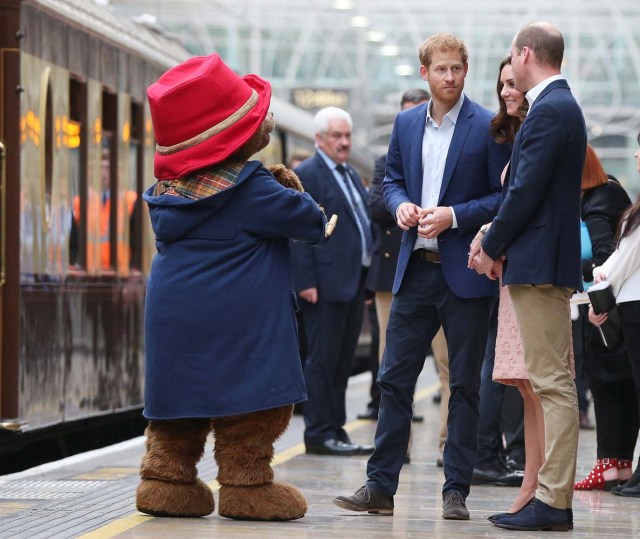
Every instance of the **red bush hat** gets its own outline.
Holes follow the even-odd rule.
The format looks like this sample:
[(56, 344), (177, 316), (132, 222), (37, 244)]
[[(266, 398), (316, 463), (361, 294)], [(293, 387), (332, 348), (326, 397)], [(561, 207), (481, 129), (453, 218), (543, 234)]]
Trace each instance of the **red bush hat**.
[(216, 53), (205, 57), (194, 57), (169, 70), (147, 89), (147, 93), (156, 139), (156, 150), (154, 160), (154, 173), (158, 180), (172, 179), (184, 176), (188, 173), (223, 161), (247, 142), (260, 127), (268, 111), (271, 95), (271, 87), (269, 82), (256, 75), (239, 76), (228, 67)]

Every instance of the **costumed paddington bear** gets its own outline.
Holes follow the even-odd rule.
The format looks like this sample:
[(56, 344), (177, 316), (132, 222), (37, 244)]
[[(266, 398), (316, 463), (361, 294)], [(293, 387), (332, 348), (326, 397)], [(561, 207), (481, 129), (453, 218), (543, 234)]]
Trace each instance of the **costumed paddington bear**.
[(290, 188), (283, 186), (260, 162), (247, 160), (268, 144), (274, 121), (270, 109), (271, 84), (256, 75), (238, 76), (215, 54), (192, 58), (167, 72), (147, 90), (157, 143), (154, 166), (157, 183), (143, 194), (149, 208), (157, 249), (148, 281), (145, 314), (145, 383), (146, 451), (141, 466), (136, 502), (139, 511), (157, 516), (198, 517), (214, 512), (213, 491), (197, 477), (196, 463), (203, 457), (206, 437), (213, 431), (220, 489), (218, 511), (224, 517), (253, 520), (288, 520), (303, 517), (308, 506), (300, 491), (291, 485), (275, 482), (271, 464), (275, 441), (288, 427), (294, 404), (307, 398), (297, 343), (295, 294), (292, 285), (289, 239), (317, 244), (326, 242), (324, 213), (291, 174), (287, 176)]

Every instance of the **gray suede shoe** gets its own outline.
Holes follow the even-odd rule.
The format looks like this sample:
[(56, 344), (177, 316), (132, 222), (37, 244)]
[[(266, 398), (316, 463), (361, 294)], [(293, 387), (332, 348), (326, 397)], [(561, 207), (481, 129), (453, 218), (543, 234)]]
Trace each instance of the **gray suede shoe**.
[(442, 515), (443, 519), (454, 520), (470, 520), (470, 514), (466, 507), (464, 498), (459, 491), (453, 490), (445, 493), (443, 496), (443, 511)]
[(393, 497), (384, 494), (374, 487), (365, 485), (360, 488), (351, 496), (338, 496), (333, 501), (334, 504), (344, 509), (361, 512), (365, 511), (372, 514), (389, 515), (393, 515), (394, 506)]

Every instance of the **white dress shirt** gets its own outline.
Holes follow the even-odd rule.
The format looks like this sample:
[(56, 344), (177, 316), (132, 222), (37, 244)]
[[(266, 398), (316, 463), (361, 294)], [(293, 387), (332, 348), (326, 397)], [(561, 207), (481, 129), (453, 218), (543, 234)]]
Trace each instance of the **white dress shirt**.
[[(459, 100), (449, 112), (444, 116), (439, 127), (431, 116), (432, 100), (427, 104), (427, 114), (422, 145), (422, 160), (423, 176), (421, 206), (424, 209), (437, 207), (442, 184), (447, 156), (457, 121), (464, 99), (464, 94), (461, 94)], [(438, 243), (437, 238), (429, 239), (418, 237), (414, 245), (414, 250), (421, 248), (438, 252)], [(453, 208), (451, 208), (453, 223), (452, 228), (457, 228), (457, 222)]]
[(594, 268), (593, 273), (594, 277), (601, 273), (605, 273), (607, 281), (611, 284), (617, 303), (633, 301), (640, 301), (640, 228), (636, 228), (632, 233), (622, 239), (619, 245), (605, 262), (601, 266)]
[(533, 105), (535, 101), (546, 87), (553, 82), (566, 79), (560, 74), (549, 77), (541, 82), (528, 91), (527, 91), (525, 96), (529, 103), (529, 109)]

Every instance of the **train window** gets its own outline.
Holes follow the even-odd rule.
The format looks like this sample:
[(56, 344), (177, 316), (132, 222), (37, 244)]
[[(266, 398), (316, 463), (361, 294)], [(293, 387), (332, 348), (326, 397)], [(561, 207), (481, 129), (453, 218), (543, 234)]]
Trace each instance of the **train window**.
[(54, 122), (52, 92), (51, 84), (49, 80), (50, 70), (48, 67), (43, 74), (41, 82), (41, 90), (45, 95), (41, 94), (40, 117), (45, 122), (41, 130), (43, 137), (43, 143), (41, 146), (40, 163), (41, 191), (41, 203), (43, 211), (43, 220), (47, 227), (50, 225), (51, 209), (51, 197), (53, 182), (53, 160), (54, 138)]
[(141, 104), (131, 102), (130, 125), (130, 161), (129, 182), (126, 195), (126, 201), (130, 224), (129, 233), (129, 243), (130, 249), (129, 268), (134, 269), (142, 269), (142, 214), (139, 194), (142, 188), (143, 147), (141, 143), (143, 128), (143, 113)]
[(66, 145), (69, 149), (70, 161), (70, 189), (71, 211), (71, 223), (69, 239), (69, 266), (73, 268), (86, 268), (86, 221), (83, 217), (86, 213), (86, 163), (87, 141), (85, 137), (87, 88), (86, 84), (71, 78), (69, 96), (69, 120), (65, 130), (65, 139)]
[(116, 204), (111, 204), (111, 200), (115, 197), (117, 187), (115, 179), (117, 175), (117, 140), (114, 135), (117, 131), (117, 95), (105, 90), (103, 94), (102, 105), (102, 125), (103, 129), (102, 140), (100, 205), (99, 215), (100, 233), (100, 257), (102, 270), (114, 270), (116, 258), (115, 246), (112, 238), (116, 238)]

